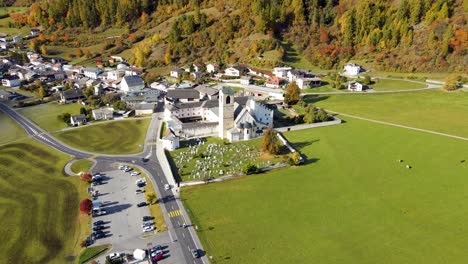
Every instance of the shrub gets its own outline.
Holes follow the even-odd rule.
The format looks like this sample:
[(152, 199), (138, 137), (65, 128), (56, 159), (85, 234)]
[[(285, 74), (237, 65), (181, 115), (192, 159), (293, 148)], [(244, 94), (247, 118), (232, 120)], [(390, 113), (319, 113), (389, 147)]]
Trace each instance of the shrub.
[(92, 175), (89, 173), (83, 173), (80, 175), (80, 179), (83, 181), (84, 181), (88, 182), (92, 180)]
[(93, 206), (92, 201), (89, 199), (83, 199), (80, 203), (80, 212), (84, 214), (90, 214), (92, 210)]
[(301, 162), (301, 156), (299, 152), (295, 152), (290, 154), (288, 160), (288, 164), (293, 165), (299, 165)]
[(244, 166), (242, 172), (247, 175), (256, 173), (258, 170), (257, 166), (250, 163), (249, 163), (245, 165)]

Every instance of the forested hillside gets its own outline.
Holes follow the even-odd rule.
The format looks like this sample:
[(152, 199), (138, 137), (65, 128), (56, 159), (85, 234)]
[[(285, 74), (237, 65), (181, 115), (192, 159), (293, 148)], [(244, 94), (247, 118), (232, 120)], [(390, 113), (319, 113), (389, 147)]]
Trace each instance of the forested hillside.
[(201, 60), (217, 61), (227, 63), (247, 63), (263, 67), (278, 65), (288, 61), (287, 54), (293, 48), (307, 60), (322, 68), (329, 69), (336, 68), (351, 59), (368, 61), (377, 70), (412, 72), (419, 71), (466, 71), (464, 65), (468, 64), (467, 56), (468, 32), (466, 24), (466, 8), (461, 0), (249, 0), (222, 0), (218, 1), (182, 0), (45, 0), (32, 3), (27, 14), (14, 16), (16, 23), (42, 27), (47, 32), (60, 38), (60, 33), (72, 29), (102, 31), (111, 27), (122, 27), (126, 29), (124, 40), (131, 37), (135, 63), (144, 66), (179, 64)]

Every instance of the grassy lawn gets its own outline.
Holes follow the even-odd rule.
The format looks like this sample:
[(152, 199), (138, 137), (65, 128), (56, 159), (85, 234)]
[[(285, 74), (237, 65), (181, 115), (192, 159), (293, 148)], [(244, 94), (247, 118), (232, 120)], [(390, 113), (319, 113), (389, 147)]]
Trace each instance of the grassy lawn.
[(370, 85), (374, 90), (379, 91), (400, 90), (418, 89), (427, 87), (427, 85), (422, 83), (408, 81), (402, 80), (379, 79), (378, 79), (374, 81), (373, 79), (374, 83)]
[(162, 232), (167, 230), (167, 226), (164, 220), (164, 217), (161, 208), (161, 203), (159, 202), (151, 203), (151, 201), (149, 200), (147, 195), (151, 193), (155, 195), (156, 199), (158, 202), (158, 198), (154, 187), (152, 182), (148, 176), (137, 168), (134, 168), (135, 170), (140, 172), (142, 176), (146, 179), (147, 184), (144, 188), (145, 192), (145, 196), (149, 205), (148, 207), (150, 211), (151, 216), (153, 216), (156, 229), (158, 232)]
[[(262, 138), (224, 145), (224, 141), (216, 137), (208, 137), (204, 143), (198, 146), (195, 140), (181, 142), (181, 148), (171, 152), (170, 163), (179, 168), (178, 175), (182, 181), (199, 180), (210, 177), (219, 177), (227, 175), (236, 175), (241, 173), (244, 165), (251, 163), (260, 168), (266, 167), (270, 164), (274, 164), (283, 160), (283, 155), (273, 156), (260, 151), (262, 142)], [(287, 149), (281, 149), (281, 153), (287, 153)], [(206, 167), (206, 172), (201, 171)], [(224, 172), (221, 175), (220, 171)], [(191, 145), (194, 147), (189, 147)]]
[(7, 115), (0, 111), (0, 145), (6, 144), (21, 139), (27, 138), (27, 135), (23, 129)]
[(124, 154), (137, 153), (142, 151), (147, 129), (151, 119), (138, 119), (118, 121), (107, 122), (100, 124), (90, 125), (64, 131), (54, 134), (56, 138), (73, 147), (83, 150), (91, 152), (111, 154)]
[(57, 116), (64, 113), (69, 113), (72, 115), (76, 115), (80, 113), (80, 108), (84, 106), (77, 104), (69, 104), (63, 105), (54, 102), (28, 107), (26, 107), (18, 110), (18, 112), (34, 122), (38, 125), (43, 129), (47, 131), (53, 131), (62, 129), (68, 126), (62, 121), (57, 119)]
[(70, 169), (75, 173), (77, 174), (81, 172), (88, 172), (92, 166), (93, 164), (92, 160), (82, 159), (76, 161), (72, 164)]
[(78, 205), (86, 190), (86, 184), (80, 181), (78, 177), (66, 177), (63, 173), (63, 168), (69, 157), (32, 140), (28, 140), (20, 143), (11, 144), (0, 147), (0, 235), (4, 241), (0, 245), (0, 263), (72, 263), (81, 250), (79, 244), (89, 232), (89, 217), (80, 215)]
[(107, 244), (105, 245), (101, 245), (97, 246), (89, 247), (83, 250), (83, 252), (81, 253), (77, 262), (78, 263), (80, 264), (83, 263), (91, 258), (94, 258), (102, 254), (111, 247), (109, 246), (111, 245)]
[[(208, 255), (213, 255), (215, 263), (435, 263), (467, 263), (468, 225), (465, 219), (465, 213), (468, 209), (466, 178), (468, 174), (468, 162), (460, 163), (467, 159), (468, 144), (463, 141), (430, 134), (357, 120), (344, 118), (346, 123), (336, 126), (291, 132), (285, 134), (307, 157), (307, 165), (278, 170), (265, 174), (213, 184), (195, 186), (182, 189), (182, 196)], [(413, 169), (404, 168), (409, 163)]]
[(335, 111), (383, 121), (446, 133), (464, 137), (468, 137), (468, 122), (466, 122), (468, 114), (468, 93), (464, 92), (459, 92), (451, 93), (439, 91), (422, 91), (424, 92), (383, 94), (336, 95), (318, 96), (308, 96), (307, 101), (311, 102), (318, 106)]

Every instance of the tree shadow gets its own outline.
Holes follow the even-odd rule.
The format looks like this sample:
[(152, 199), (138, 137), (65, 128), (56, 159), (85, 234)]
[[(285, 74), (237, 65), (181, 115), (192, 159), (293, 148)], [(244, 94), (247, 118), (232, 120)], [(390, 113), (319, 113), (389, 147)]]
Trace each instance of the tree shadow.
[(304, 160), (303, 165), (306, 165), (315, 163), (319, 161), (321, 159), (315, 158), (310, 158), (306, 156), (308, 155), (302, 154), (302, 156)]
[(321, 141), (318, 139), (316, 140), (300, 142), (291, 142), (290, 144), (296, 149), (300, 151), (301, 149), (310, 145), (316, 142), (317, 142)]
[(331, 96), (317, 95), (307, 95), (303, 97), (303, 101), (305, 101), (307, 103), (311, 103), (311, 104), (328, 99)]
[(131, 207), (133, 205), (129, 204), (120, 204), (118, 205), (113, 206), (109, 207), (106, 207), (106, 210), (108, 213), (109, 214), (120, 212)]
[(298, 52), (296, 51), (291, 43), (287, 42), (288, 43), (283, 43), (282, 45), (285, 51), (283, 56), (283, 60), (288, 63), (293, 63), (298, 62), (300, 61)]

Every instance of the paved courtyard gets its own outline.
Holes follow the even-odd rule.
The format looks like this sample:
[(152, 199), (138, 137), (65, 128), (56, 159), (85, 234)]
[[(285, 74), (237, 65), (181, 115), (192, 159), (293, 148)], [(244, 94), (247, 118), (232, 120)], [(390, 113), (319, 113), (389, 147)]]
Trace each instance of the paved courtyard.
[[(99, 191), (100, 195), (96, 198), (102, 202), (102, 209), (106, 211), (107, 215), (98, 216), (93, 218), (93, 222), (100, 220), (104, 221), (104, 226), (105, 238), (97, 239), (94, 245), (112, 244), (112, 248), (109, 252), (122, 252), (131, 254), (135, 248), (146, 249), (149, 244), (165, 246), (165, 259), (157, 263), (185, 263), (179, 243), (173, 243), (171, 237), (167, 231), (160, 233), (155, 232), (144, 233), (141, 228), (142, 222), (142, 217), (150, 214), (148, 207), (137, 207), (137, 204), (146, 200), (144, 194), (136, 194), (135, 192), (138, 188), (134, 182), (141, 176), (132, 176), (128, 173), (118, 170), (118, 164), (103, 164), (95, 168), (93, 172), (101, 172), (104, 176), (103, 184), (93, 187)], [(103, 257), (96, 259), (101, 263), (105, 263), (105, 256), (101, 256)]]

